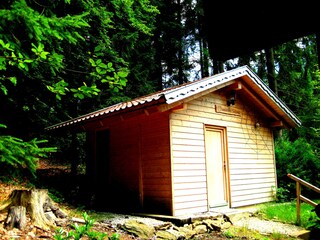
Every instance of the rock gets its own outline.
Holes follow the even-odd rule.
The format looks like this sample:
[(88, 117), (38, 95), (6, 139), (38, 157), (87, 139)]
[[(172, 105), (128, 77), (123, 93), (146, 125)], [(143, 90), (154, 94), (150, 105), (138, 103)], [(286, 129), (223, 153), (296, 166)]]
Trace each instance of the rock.
[(191, 224), (185, 224), (183, 227), (187, 228), (191, 230), (193, 230), (193, 225)]
[(168, 229), (167, 232), (171, 234), (176, 238), (174, 239), (185, 239), (185, 236), (180, 232), (179, 231), (177, 228), (172, 228), (174, 229)]
[(207, 219), (202, 221), (208, 228), (211, 231), (220, 231), (221, 229), (221, 227), (223, 219), (219, 218), (221, 219)]
[(66, 218), (62, 219), (57, 218), (55, 219), (55, 223), (57, 226), (64, 227), (65, 227), (69, 224), (67, 219)]
[(310, 238), (310, 231), (308, 230), (301, 230), (296, 232), (292, 234), (291, 235), (291, 236), (298, 239), (309, 240)]
[(221, 229), (226, 229), (230, 228), (232, 224), (229, 222), (224, 222), (223, 224), (222, 222)]
[(155, 233), (155, 229), (153, 226), (149, 226), (143, 223), (136, 220), (128, 220), (127, 222), (122, 225), (122, 229), (137, 236), (142, 239), (151, 239)]
[(163, 224), (154, 228), (157, 230), (166, 230), (172, 228), (174, 226), (173, 223), (169, 222), (167, 222)]
[(196, 234), (200, 234), (207, 233), (208, 229), (207, 231), (207, 226), (203, 224), (199, 225), (198, 225), (194, 227), (194, 232), (195, 230)]
[(248, 219), (251, 215), (251, 214), (247, 212), (245, 212), (241, 213), (231, 214), (228, 216), (231, 222), (233, 223), (237, 221), (243, 220), (244, 219)]
[(51, 211), (47, 211), (49, 212), (45, 212), (44, 214), (47, 219), (52, 222), (54, 222), (56, 219), (56, 215)]
[(58, 209), (53, 210), (56, 217), (61, 218), (66, 218), (67, 216), (67, 214), (65, 212), (58, 208)]
[(179, 227), (178, 229), (181, 234), (186, 238), (184, 239), (189, 239), (196, 235), (196, 231), (193, 231), (195, 230), (188, 228), (190, 227)]
[(36, 237), (35, 233), (31, 232), (29, 232), (26, 234), (32, 238), (30, 239), (35, 239)]
[(177, 240), (178, 239), (174, 234), (164, 230), (160, 230), (156, 232), (156, 239), (174, 240)]

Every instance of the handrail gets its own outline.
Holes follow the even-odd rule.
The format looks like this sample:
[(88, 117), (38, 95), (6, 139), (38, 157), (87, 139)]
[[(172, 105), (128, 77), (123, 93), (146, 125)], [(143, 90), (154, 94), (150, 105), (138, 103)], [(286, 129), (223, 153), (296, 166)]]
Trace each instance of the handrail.
[(301, 224), (300, 209), (301, 201), (303, 201), (310, 205), (311, 205), (314, 207), (318, 205), (318, 204), (307, 198), (301, 195), (301, 185), (303, 185), (318, 193), (320, 193), (320, 188), (317, 187), (291, 174), (287, 174), (287, 176), (295, 181), (296, 181), (296, 191), (297, 203), (296, 201), (297, 224), (299, 225)]

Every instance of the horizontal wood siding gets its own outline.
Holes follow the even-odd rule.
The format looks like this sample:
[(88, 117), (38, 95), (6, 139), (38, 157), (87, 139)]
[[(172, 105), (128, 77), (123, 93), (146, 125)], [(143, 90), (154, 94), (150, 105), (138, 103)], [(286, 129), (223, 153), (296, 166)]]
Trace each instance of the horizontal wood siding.
[[(204, 147), (203, 128), (203, 123), (199, 121), (189, 121), (190, 117), (184, 114), (180, 115), (186, 111), (184, 110), (171, 114), (171, 138), (172, 140), (171, 145), (173, 174), (174, 210), (174, 215), (178, 216), (190, 213), (194, 213), (207, 211), (206, 166)], [(181, 118), (177, 118), (178, 114)]]
[[(204, 124), (210, 125), (223, 126), (227, 128), (229, 166), (230, 180), (230, 195), (231, 207), (236, 207), (249, 205), (272, 200), (272, 186), (276, 185), (273, 138), (271, 130), (267, 128), (265, 123), (258, 109), (253, 109), (249, 106), (242, 103), (241, 96), (237, 96), (236, 105), (229, 107), (236, 111), (228, 113), (216, 112), (216, 106), (222, 106), (226, 107), (226, 98), (218, 92), (207, 95), (198, 99), (188, 102), (186, 109), (177, 110), (172, 112), (170, 118), (172, 143), (171, 141), (173, 177), (174, 205), (174, 212), (176, 216), (185, 214), (208, 210), (206, 182), (206, 167), (204, 137)], [(258, 121), (261, 126), (258, 130), (253, 125)]]
[(140, 155), (139, 144), (139, 128), (137, 128), (136, 123), (124, 121), (123, 122), (119, 121), (117, 125), (113, 126), (110, 130), (110, 157), (109, 180), (109, 189), (105, 189), (111, 195), (107, 198), (113, 198), (113, 205), (117, 210), (136, 211), (140, 209), (139, 194), (139, 159)]
[(122, 205), (122, 211), (126, 209), (151, 213), (165, 214), (172, 215), (171, 171), (170, 158), (169, 127), (169, 122), (168, 113), (160, 114), (143, 115), (125, 120), (119, 120), (117, 124), (110, 125), (110, 171), (109, 175), (111, 191), (107, 191), (113, 195), (109, 197), (116, 199), (114, 205)]
[(172, 215), (172, 193), (171, 188), (172, 184), (171, 179), (170, 145), (169, 130), (169, 117), (167, 113), (162, 114), (157, 114), (149, 116), (145, 121), (141, 121), (141, 148), (142, 182), (143, 208), (149, 213)]

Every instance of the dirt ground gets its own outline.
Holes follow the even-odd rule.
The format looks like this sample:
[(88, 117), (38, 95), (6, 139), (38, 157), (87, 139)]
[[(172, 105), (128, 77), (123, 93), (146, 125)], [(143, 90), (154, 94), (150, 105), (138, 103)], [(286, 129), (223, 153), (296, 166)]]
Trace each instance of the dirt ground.
[[(69, 201), (72, 196), (72, 191), (70, 188), (70, 179), (75, 177), (70, 175), (70, 168), (67, 166), (55, 163), (51, 163), (47, 161), (40, 161), (38, 169), (38, 182), (42, 188), (50, 185), (51, 183), (50, 189), (54, 189), (56, 188), (63, 193), (69, 192), (70, 195), (66, 197), (68, 200), (56, 204), (67, 213), (69, 219), (75, 212), (79, 212), (76, 206), (74, 206)], [(0, 239), (4, 240), (19, 239), (23, 240), (36, 239), (55, 239), (56, 232), (59, 227), (53, 228), (49, 230), (46, 230), (34, 225), (27, 213), (27, 225), (24, 229), (20, 230), (16, 228), (11, 229), (6, 229), (4, 225), (8, 214), (7, 210), (4, 211), (0, 211)], [(120, 235), (120, 240), (126, 240), (139, 239), (139, 238), (119, 228), (106, 224), (101, 225), (97, 224), (90, 230), (106, 233), (110, 240), (114, 232)], [(27, 183), (5, 183), (0, 180), (0, 202), (8, 199), (11, 192), (16, 189), (30, 189)], [(248, 239), (244, 237), (238, 238), (228, 238), (220, 232), (213, 232), (211, 233), (198, 235), (192, 239), (202, 240), (215, 239), (219, 240), (226, 239)], [(69, 222), (62, 227), (63, 231), (68, 232), (75, 229), (71, 226), (74, 222)], [(86, 236), (80, 239), (88, 239)]]
[[(69, 220), (73, 217), (81, 218), (84, 211), (90, 213), (96, 213), (90, 209), (84, 208), (82, 204), (87, 200), (88, 194), (81, 193), (77, 185), (83, 181), (82, 176), (72, 176), (71, 174), (70, 167), (57, 162), (53, 162), (43, 160), (39, 162), (39, 166), (37, 172), (37, 181), (35, 181), (33, 187), (40, 188), (49, 189), (49, 191), (54, 193), (51, 198), (53, 197), (57, 199), (52, 199), (58, 207), (66, 213), (68, 220), (61, 229), (66, 233), (75, 229), (71, 226), (76, 223)], [(27, 226), (22, 230), (15, 228), (9, 230), (4, 227), (8, 212), (9, 211), (5, 210), (0, 212), (0, 240), (6, 240), (19, 239), (23, 240), (38, 239), (50, 239), (61, 240), (67, 238), (58, 238), (57, 235), (58, 226), (49, 230), (46, 230), (34, 225), (27, 213)], [(204, 234), (200, 234), (191, 238), (194, 240), (210, 240), (214, 239), (219, 240), (241, 240), (252, 240), (256, 239), (271, 240), (275, 239), (282, 240), (287, 240), (292, 238), (281, 237), (277, 236), (274, 238), (260, 235), (256, 232), (252, 232), (247, 229), (240, 229), (235, 226), (231, 226), (234, 229), (230, 229), (229, 233), (234, 232), (230, 230), (236, 229), (236, 234), (223, 234), (222, 232), (216, 231)], [(112, 234), (118, 233), (120, 237), (117, 239), (124, 240), (140, 239), (139, 238), (123, 230), (118, 226), (110, 224), (100, 224), (96, 223), (91, 230), (98, 232), (104, 233), (110, 238), (104, 237), (105, 240), (109, 239), (116, 240), (115, 238), (111, 238)], [(0, 203), (7, 199), (12, 191), (16, 189), (30, 189), (30, 184), (24, 183), (5, 183), (0, 181)], [(90, 238), (84, 237), (80, 239), (85, 240)], [(80, 226), (84, 224), (79, 223)], [(151, 239), (155, 240), (156, 238)]]

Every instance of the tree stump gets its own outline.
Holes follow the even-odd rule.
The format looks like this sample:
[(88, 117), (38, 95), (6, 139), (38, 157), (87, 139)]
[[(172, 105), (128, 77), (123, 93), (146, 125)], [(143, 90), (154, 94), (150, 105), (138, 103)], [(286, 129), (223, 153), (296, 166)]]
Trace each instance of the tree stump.
[[(15, 207), (20, 206), (24, 207), (32, 220), (34, 225), (38, 227), (43, 229), (48, 230), (52, 227), (56, 226), (53, 218), (47, 218), (44, 211), (51, 211), (57, 215), (61, 214), (57, 217), (62, 218), (67, 216), (57, 207), (56, 207), (51, 199), (48, 195), (48, 190), (44, 189), (32, 189), (30, 190), (16, 190), (12, 191), (8, 199), (1, 203), (0, 204), (0, 211), (9, 209), (10, 212), (11, 207)], [(9, 212), (7, 219), (11, 221)]]
[(26, 226), (26, 208), (22, 206), (13, 206), (9, 208), (8, 214), (4, 225), (6, 229), (7, 229), (17, 228), (21, 230)]

